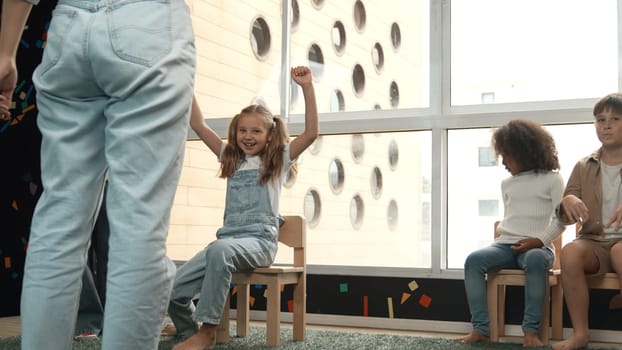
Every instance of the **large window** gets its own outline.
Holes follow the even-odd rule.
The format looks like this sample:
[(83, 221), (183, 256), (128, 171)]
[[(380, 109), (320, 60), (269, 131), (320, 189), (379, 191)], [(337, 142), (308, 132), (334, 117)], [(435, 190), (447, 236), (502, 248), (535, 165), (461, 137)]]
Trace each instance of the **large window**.
[[(575, 162), (599, 146), (592, 123), (591, 109), (597, 98), (620, 89), (618, 0), (453, 0), (319, 1), (295, 0), (236, 1), (194, 0), (192, 6), (198, 61), (195, 92), (209, 124), (224, 138), (229, 119), (249, 103), (263, 103), (286, 121), (293, 137), (303, 130), (304, 99), (301, 89), (289, 79), (285, 65), (311, 65), (320, 117), (320, 137), (298, 160), (299, 174), (289, 176), (280, 201), (283, 214), (304, 214), (308, 222), (308, 261), (311, 273), (411, 276), (462, 278), (463, 259), (473, 250), (491, 243), (493, 222), (503, 217), (503, 202), (499, 194), (501, 180), (509, 175), (490, 149), (491, 130), (509, 120), (522, 117), (542, 123), (554, 134), (562, 163), (562, 175), (566, 180)], [(172, 258), (184, 260), (206, 245), (222, 222), (225, 181), (216, 177), (218, 162), (201, 142), (188, 141), (183, 172), (173, 211), (168, 246)], [(574, 235), (570, 232), (563, 237), (566, 242)]]

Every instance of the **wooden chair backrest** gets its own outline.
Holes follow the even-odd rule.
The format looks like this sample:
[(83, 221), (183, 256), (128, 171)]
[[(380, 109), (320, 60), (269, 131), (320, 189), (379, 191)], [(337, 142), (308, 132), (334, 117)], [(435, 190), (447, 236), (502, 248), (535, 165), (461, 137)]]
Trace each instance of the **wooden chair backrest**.
[[(561, 268), (560, 261), (560, 256), (562, 248), (562, 239), (563, 233), (562, 233), (553, 241), (553, 245), (555, 249), (554, 254), (555, 254), (555, 258), (552, 270), (557, 270)], [(497, 228), (500, 222), (498, 221), (497, 220), (494, 224), (494, 238), (497, 238), (499, 235)]]
[(306, 264), (306, 256), (305, 252), (306, 244), (306, 223), (303, 217), (296, 215), (284, 216), (284, 221), (279, 230), (279, 236), (278, 241), (294, 249), (293, 260), (293, 265), (297, 267), (304, 267)]

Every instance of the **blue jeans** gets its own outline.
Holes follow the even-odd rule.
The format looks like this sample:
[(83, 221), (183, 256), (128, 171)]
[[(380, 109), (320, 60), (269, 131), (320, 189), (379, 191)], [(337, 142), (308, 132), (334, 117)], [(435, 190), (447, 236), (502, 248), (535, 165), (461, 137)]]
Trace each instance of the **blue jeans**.
[(487, 305), (486, 273), (497, 271), (501, 269), (523, 269), (525, 273), (525, 306), (522, 325), (523, 332), (538, 332), (540, 325), (540, 320), (544, 305), (545, 294), (548, 287), (548, 270), (552, 267), (554, 260), (554, 254), (549, 248), (536, 248), (523, 253), (518, 253), (512, 250), (510, 244), (492, 244), (491, 246), (476, 250), (467, 257), (464, 268), (465, 272), (465, 287), (474, 330), (489, 337), (489, 317)]
[[(219, 324), (228, 293), (233, 272), (269, 265), (273, 262), (277, 251), (278, 219), (272, 212), (267, 185), (257, 185), (259, 177), (259, 170), (237, 171), (227, 182), (224, 226), (217, 231), (217, 240), (212, 242), (208, 246), (179, 268), (176, 275), (171, 299), (168, 310), (171, 319), (175, 325), (178, 335), (183, 338), (191, 337), (198, 329), (198, 322), (214, 325)], [(192, 300), (199, 291), (199, 301), (195, 309)]]
[(35, 71), (33, 78), (37, 93), (38, 125), (42, 134), (41, 165), (43, 192), (35, 208), (26, 260), (21, 305), (23, 350), (65, 350), (71, 348), (87, 248), (98, 209), (107, 170), (109, 177), (106, 205), (110, 229), (106, 300), (102, 349), (118, 350), (157, 349), (160, 329), (172, 285), (174, 266), (166, 256), (166, 239), (171, 208), (181, 170), (194, 83), (195, 59), (194, 39), (188, 7), (183, 0), (60, 0), (53, 13), (42, 61)]

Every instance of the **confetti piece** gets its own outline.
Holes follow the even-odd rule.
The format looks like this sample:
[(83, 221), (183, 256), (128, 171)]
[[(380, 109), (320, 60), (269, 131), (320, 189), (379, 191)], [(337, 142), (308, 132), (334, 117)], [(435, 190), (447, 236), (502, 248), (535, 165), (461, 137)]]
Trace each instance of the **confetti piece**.
[(412, 291), (413, 291), (419, 288), (418, 283), (414, 280), (412, 281), (408, 284), (409, 289)]
[(28, 106), (22, 110), (22, 113), (26, 113), (31, 110), (35, 108), (35, 105), (33, 104)]
[(237, 293), (238, 289), (237, 285), (234, 285), (231, 291), (231, 295), (235, 295)]
[(430, 306), (432, 299), (428, 295), (424, 294), (420, 297), (419, 302), (419, 304), (424, 307), (427, 308)]
[(0, 128), (0, 132), (1, 132), (5, 131), (8, 127), (9, 125), (10, 127), (11, 123), (10, 121), (6, 121)]
[(254, 306), (255, 300), (255, 298), (251, 296), (249, 298), (249, 304), (251, 307)]
[(4, 260), (4, 264), (6, 269), (10, 269), (11, 267), (11, 258), (9, 257), (5, 257)]
[(280, 292), (283, 293), (285, 289), (285, 285), (280, 285)]
[(35, 195), (36, 194), (38, 189), (38, 185), (32, 182), (30, 184), (29, 182), (29, 187), (31, 195)]
[(391, 297), (389, 297), (387, 298), (388, 310), (388, 316), (389, 318), (393, 318), (394, 317), (393, 310), (393, 302)]
[(411, 294), (403, 292), (402, 294), (401, 303), (399, 304), (404, 304), (406, 301), (407, 300), (410, 298)]
[(346, 283), (342, 283), (339, 285), (339, 289), (340, 293), (347, 293), (348, 291), (348, 284)]
[(17, 280), (19, 276), (20, 275), (16, 272), (12, 272), (11, 277), (12, 279)]
[(28, 88), (26, 95), (26, 101), (29, 98), (33, 90), (34, 86), (35, 85), (30, 85)]
[(268, 291), (267, 288), (264, 290), (263, 297), (267, 299), (268, 295)]
[(11, 206), (15, 211), (19, 211), (19, 209), (16, 201), (14, 199), (11, 205)]
[(253, 288), (258, 289), (262, 289), (263, 287), (263, 285), (257, 284), (253, 286), (255, 287)]
[(20, 44), (27, 48), (30, 48), (30, 44), (26, 41), (22, 39), (21, 41), (20, 39)]
[(11, 126), (17, 125), (20, 121), (21, 122), (24, 116), (23, 114), (16, 116), (13, 120), (11, 124)]
[(367, 317), (368, 315), (368, 297), (369, 296), (365, 295), (363, 297), (363, 316)]
[(291, 299), (287, 301), (288, 311), (289, 312), (293, 312), (293, 305), (294, 307), (293, 299)]
[(16, 87), (14, 91), (15, 91), (15, 93), (19, 92), (22, 89), (26, 82), (25, 80), (22, 80)]

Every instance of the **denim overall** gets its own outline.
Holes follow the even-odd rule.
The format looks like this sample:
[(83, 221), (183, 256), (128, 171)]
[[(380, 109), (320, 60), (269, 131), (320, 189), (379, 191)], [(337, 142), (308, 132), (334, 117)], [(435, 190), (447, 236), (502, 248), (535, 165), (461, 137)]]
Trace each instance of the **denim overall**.
[(33, 78), (37, 93), (38, 125), (42, 135), (41, 156), (41, 175), (44, 190), (37, 204), (32, 222), (25, 266), (21, 304), (22, 350), (64, 350), (71, 349), (88, 244), (101, 201), (106, 171), (109, 176), (106, 204), (110, 230), (106, 299), (102, 350), (118, 350), (157, 349), (160, 329), (172, 287), (175, 267), (166, 255), (166, 239), (171, 209), (182, 165), (194, 85), (195, 57), (194, 39), (188, 7), (183, 0), (60, 0), (53, 13), (42, 61), (35, 71)]
[[(273, 262), (277, 251), (278, 229), (278, 219), (272, 211), (269, 197), (268, 186), (258, 184), (259, 170), (250, 170), (238, 171), (228, 179), (224, 220), (224, 226), (217, 231), (217, 240), (212, 242), (208, 246), (179, 268), (176, 275), (171, 300), (168, 311), (171, 319), (175, 324), (178, 335), (184, 338), (192, 336), (198, 329), (198, 322), (214, 325), (219, 324), (230, 286), (231, 277), (233, 272), (269, 265)], [(200, 291), (199, 300), (195, 310), (192, 300)]]

